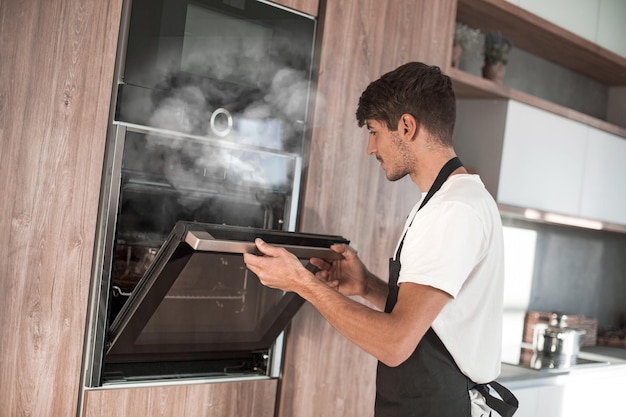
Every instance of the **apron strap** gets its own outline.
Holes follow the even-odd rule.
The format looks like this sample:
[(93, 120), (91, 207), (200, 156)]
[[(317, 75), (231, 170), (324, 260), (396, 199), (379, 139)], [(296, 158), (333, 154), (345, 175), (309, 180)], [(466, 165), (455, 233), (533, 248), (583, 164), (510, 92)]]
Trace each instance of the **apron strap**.
[[(507, 388), (495, 381), (493, 381), (487, 384), (478, 384), (474, 387), (482, 394), (485, 399), (486, 404), (493, 410), (500, 414), (503, 417), (512, 417), (516, 411), (519, 404), (517, 399)], [(489, 391), (489, 387), (494, 389), (502, 399), (493, 396)]]
[(458, 157), (453, 157), (442, 167), (437, 176), (434, 182), (430, 188), (427, 194), (424, 198), (417, 211), (407, 228), (399, 245), (395, 255), (393, 259), (399, 259), (399, 255), (401, 251), (406, 234), (419, 210), (426, 205), (426, 204), (441, 187), (452, 173), (457, 169), (463, 166), (462, 163)]

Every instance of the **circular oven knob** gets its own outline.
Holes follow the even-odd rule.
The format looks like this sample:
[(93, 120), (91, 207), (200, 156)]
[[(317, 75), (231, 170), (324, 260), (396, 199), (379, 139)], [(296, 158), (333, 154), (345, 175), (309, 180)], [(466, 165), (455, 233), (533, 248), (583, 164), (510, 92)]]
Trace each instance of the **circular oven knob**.
[(210, 120), (210, 128), (212, 133), (220, 137), (224, 137), (228, 135), (232, 129), (233, 125), (233, 119), (231, 113), (227, 110), (223, 108), (217, 108), (212, 114)]

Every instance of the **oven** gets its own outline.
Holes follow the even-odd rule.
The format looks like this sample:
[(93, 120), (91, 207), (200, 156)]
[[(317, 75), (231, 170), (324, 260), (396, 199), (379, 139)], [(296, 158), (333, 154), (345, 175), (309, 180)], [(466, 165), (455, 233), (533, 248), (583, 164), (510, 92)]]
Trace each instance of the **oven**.
[(246, 375), (276, 377), (280, 374), (283, 330), (302, 302), (299, 297), (264, 287), (243, 264), (242, 252), (253, 251), (253, 239), (260, 236), (277, 245), (287, 245), (306, 265), (308, 255), (335, 256), (327, 247), (334, 242), (348, 242), (343, 237), (296, 233), (302, 180), (308, 151), (309, 109), (312, 103), (312, 67), (316, 22), (313, 18), (262, 0), (131, 0), (124, 5), (101, 192), (84, 367), (85, 386), (96, 387), (106, 384), (188, 378), (216, 378)]
[(303, 302), (297, 294), (264, 287), (243, 262), (243, 253), (257, 253), (254, 241), (258, 236), (271, 244), (285, 248), (297, 256), (306, 266), (310, 257), (337, 259), (341, 256), (329, 250), (332, 243), (348, 243), (343, 237), (191, 222), (178, 221), (164, 242), (147, 264), (147, 269), (109, 327), (104, 359), (102, 380), (103, 384), (188, 378), (213, 378), (275, 376), (278, 369), (270, 369), (280, 365), (272, 355), (277, 353), (276, 340)]

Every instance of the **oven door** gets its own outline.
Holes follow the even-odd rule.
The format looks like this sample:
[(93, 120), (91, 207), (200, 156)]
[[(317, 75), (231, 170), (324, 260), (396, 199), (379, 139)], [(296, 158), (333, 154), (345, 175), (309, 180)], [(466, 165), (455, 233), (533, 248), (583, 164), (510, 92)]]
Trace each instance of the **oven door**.
[(272, 345), (304, 301), (296, 294), (269, 288), (262, 285), (254, 274), (245, 267), (242, 254), (257, 252), (253, 240), (259, 236), (269, 243), (286, 248), (300, 258), (305, 266), (311, 257), (335, 259), (341, 256), (328, 249), (332, 243), (349, 243), (341, 237), (188, 222), (178, 222), (148, 268), (110, 328), (105, 359), (105, 375), (107, 364), (118, 363), (203, 360), (233, 360), (237, 358), (252, 358), (255, 352), (267, 351)]

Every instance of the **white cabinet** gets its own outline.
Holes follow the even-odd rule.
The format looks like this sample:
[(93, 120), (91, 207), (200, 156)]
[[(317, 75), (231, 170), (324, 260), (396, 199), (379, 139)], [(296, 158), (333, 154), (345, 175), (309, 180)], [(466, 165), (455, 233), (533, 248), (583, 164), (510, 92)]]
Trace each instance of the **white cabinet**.
[(509, 101), (506, 120), (497, 198), (501, 203), (572, 215), (577, 214), (581, 197), (581, 185), (583, 177), (583, 170), (579, 168), (584, 165), (588, 126), (572, 121), (515, 101)]
[(622, 225), (626, 225), (626, 195), (623, 191), (626, 180), (623, 164), (626, 159), (626, 139), (516, 101), (502, 100), (460, 99), (457, 103), (457, 120), (453, 141), (459, 157), (468, 168), (480, 174), (487, 188), (500, 204), (583, 218)]
[(516, 397), (519, 403), (519, 407), (515, 414), (515, 417), (544, 417), (548, 416), (553, 417), (562, 416), (563, 402), (563, 394), (565, 387), (561, 385), (544, 385), (519, 389), (512, 389), (511, 391)]
[(480, 174), (486, 186), (499, 203), (575, 216), (579, 211), (588, 126), (515, 101), (505, 100), (458, 100), (454, 144), (460, 158), (466, 166)]
[(626, 363), (612, 361), (615, 365), (586, 368), (574, 368), (567, 374), (556, 374), (552, 377), (543, 376), (535, 379), (526, 377), (515, 381), (501, 381), (517, 398), (519, 402), (519, 407), (514, 417), (559, 417), (624, 416), (623, 399), (624, 387), (626, 387)]
[(573, 375), (572, 380), (564, 386), (562, 405), (562, 410), (560, 414), (545, 414), (545, 415), (566, 417), (589, 416), (623, 416), (625, 413), (623, 406), (624, 389), (626, 385), (626, 377), (623, 375), (614, 375), (598, 376), (591, 374), (583, 378), (584, 377)]
[(595, 129), (589, 129), (588, 144), (584, 171), (585, 175), (582, 190), (582, 195), (580, 216), (618, 224), (626, 224), (626, 192), (624, 192), (626, 179), (626, 172), (623, 167), (626, 160), (626, 139)]

